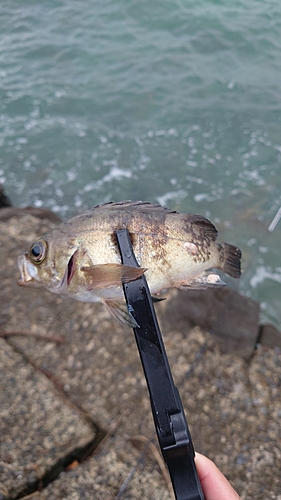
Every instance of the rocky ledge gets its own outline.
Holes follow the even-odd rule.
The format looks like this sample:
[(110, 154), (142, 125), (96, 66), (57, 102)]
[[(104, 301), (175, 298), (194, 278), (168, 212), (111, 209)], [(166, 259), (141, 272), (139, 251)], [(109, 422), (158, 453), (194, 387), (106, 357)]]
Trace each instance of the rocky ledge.
[[(147, 391), (132, 331), (116, 322), (101, 305), (84, 304), (60, 298), (47, 292), (18, 287), (17, 255), (28, 248), (37, 236), (43, 234), (56, 224), (56, 216), (46, 211), (21, 210), (7, 207), (0, 210), (1, 279), (0, 347), (1, 351), (0, 434), (0, 500), (27, 499), (77, 500), (81, 498), (116, 499), (172, 499), (171, 489), (156, 442)], [(280, 333), (274, 328), (270, 330), (259, 324), (259, 305), (227, 289), (216, 292), (169, 292), (167, 300), (155, 305), (174, 378), (182, 399), (195, 448), (213, 459), (232, 483), (243, 499), (281, 499), (281, 454), (280, 450), (281, 428), (281, 364)]]

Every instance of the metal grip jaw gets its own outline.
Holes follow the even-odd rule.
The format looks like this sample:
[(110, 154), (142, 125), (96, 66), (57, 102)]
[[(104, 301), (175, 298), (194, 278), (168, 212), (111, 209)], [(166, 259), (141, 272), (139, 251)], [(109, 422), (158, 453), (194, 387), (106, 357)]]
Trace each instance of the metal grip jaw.
[[(205, 500), (195, 466), (193, 445), (178, 391), (174, 384), (171, 372), (149, 289), (145, 277), (142, 276), (136, 280), (123, 284), (124, 293), (129, 311), (136, 321), (138, 327), (133, 328), (149, 392), (152, 412), (160, 447), (171, 477), (176, 500)], [(123, 265), (140, 267), (135, 257), (127, 228), (115, 231)]]

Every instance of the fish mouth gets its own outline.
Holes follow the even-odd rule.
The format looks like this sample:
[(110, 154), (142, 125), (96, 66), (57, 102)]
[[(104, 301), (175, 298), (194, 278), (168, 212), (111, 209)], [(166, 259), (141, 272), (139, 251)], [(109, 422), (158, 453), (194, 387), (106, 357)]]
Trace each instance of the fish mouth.
[(37, 271), (35, 267), (28, 259), (28, 254), (26, 253), (21, 255), (18, 258), (18, 265), (21, 277), (20, 278), (17, 283), (21, 286), (40, 286), (40, 284), (36, 279), (37, 275)]

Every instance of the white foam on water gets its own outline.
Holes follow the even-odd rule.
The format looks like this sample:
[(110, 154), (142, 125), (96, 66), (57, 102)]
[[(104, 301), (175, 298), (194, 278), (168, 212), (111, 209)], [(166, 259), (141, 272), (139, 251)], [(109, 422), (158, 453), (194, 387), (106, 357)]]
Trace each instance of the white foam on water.
[(278, 272), (273, 272), (268, 268), (264, 266), (258, 266), (256, 269), (255, 273), (252, 277), (250, 281), (251, 288), (255, 288), (266, 280), (270, 279), (278, 283), (281, 283), (281, 269), (276, 267), (276, 271), (280, 271)]
[(223, 197), (223, 193), (218, 190), (213, 190), (212, 195), (209, 194), (211, 193), (198, 193), (193, 196), (195, 202), (200, 202), (205, 201), (210, 202), (221, 199)]
[(200, 202), (204, 200), (208, 200), (209, 196), (209, 194), (207, 193), (199, 193), (195, 195), (194, 194), (194, 199), (196, 202)]
[(165, 206), (167, 205), (168, 201), (175, 200), (179, 201), (180, 200), (184, 199), (187, 195), (187, 192), (184, 190), (179, 190), (177, 191), (172, 191), (168, 192), (161, 196), (156, 197), (156, 199), (160, 205)]
[(43, 201), (39, 199), (38, 199), (34, 201), (34, 206), (38, 208), (42, 207), (43, 205)]
[(108, 183), (114, 180), (119, 180), (123, 178), (131, 178), (132, 176), (132, 171), (123, 169), (118, 166), (113, 166), (110, 170), (108, 174), (106, 174), (103, 178), (96, 181), (94, 181), (84, 186), (84, 192), (87, 192), (101, 188), (105, 183)]

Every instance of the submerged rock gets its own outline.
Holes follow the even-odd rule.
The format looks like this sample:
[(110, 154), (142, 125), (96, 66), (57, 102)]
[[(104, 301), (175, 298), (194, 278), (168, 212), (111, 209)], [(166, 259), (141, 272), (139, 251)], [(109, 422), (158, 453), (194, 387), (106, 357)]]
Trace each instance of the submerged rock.
[(10, 200), (6, 194), (5, 195), (4, 189), (1, 183), (0, 186), (0, 208), (13, 206)]

